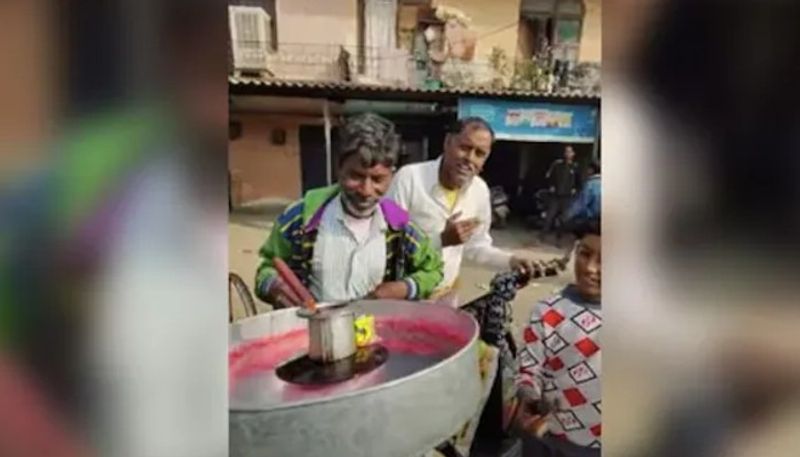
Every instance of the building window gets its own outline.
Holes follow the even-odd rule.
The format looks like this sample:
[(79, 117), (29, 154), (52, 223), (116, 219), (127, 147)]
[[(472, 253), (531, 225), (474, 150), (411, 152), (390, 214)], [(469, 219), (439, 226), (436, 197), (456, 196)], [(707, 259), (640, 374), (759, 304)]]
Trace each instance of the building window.
[(427, 1), (415, 0), (357, 0), (357, 30), (358, 38), (357, 67), (358, 73), (374, 76), (387, 71), (383, 64), (387, 61), (387, 55), (401, 47), (398, 41), (399, 29), (398, 20), (402, 19), (407, 22), (414, 17), (413, 10), (419, 6), (428, 3)]
[(420, 18), (432, 15), (432, 11), (431, 0), (398, 0), (397, 5), (397, 9), (396, 32), (397, 36), (396, 43), (398, 48), (412, 51), (414, 43), (414, 38), (419, 28)]
[[(433, 13), (432, 0), (396, 0), (396, 8), (393, 14), (395, 15), (395, 41), (394, 46), (398, 49), (404, 49), (410, 52), (413, 50), (415, 36), (418, 31), (421, 18), (432, 17)], [(367, 0), (357, 0), (357, 13), (358, 43), (359, 48), (358, 59), (359, 73), (364, 73), (364, 49), (368, 44), (369, 39), (365, 36), (366, 24), (365, 9)]]
[(523, 0), (521, 4), (520, 20), (519, 51), (521, 58), (528, 58), (546, 51), (551, 51), (553, 59), (573, 62), (577, 62), (579, 55), (579, 48), (585, 11), (585, 7), (582, 0)]

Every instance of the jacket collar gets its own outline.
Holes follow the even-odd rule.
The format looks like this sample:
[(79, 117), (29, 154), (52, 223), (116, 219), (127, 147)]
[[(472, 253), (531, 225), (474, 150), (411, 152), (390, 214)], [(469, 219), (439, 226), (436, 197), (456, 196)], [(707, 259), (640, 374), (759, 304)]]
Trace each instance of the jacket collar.
[[(409, 216), (407, 212), (391, 199), (387, 198), (382, 198), (379, 203), (380, 209), (387, 224), (394, 230), (400, 230), (409, 223)], [(322, 204), (314, 210), (313, 203), (309, 205), (308, 210), (313, 211), (307, 221), (305, 227), (305, 231), (314, 231), (318, 229), (325, 209), (332, 200), (340, 194), (339, 185), (317, 190), (326, 192), (324, 194), (320, 193), (312, 196), (318, 198), (324, 195), (324, 200)], [(316, 191), (310, 191), (306, 198), (308, 199), (311, 194)]]

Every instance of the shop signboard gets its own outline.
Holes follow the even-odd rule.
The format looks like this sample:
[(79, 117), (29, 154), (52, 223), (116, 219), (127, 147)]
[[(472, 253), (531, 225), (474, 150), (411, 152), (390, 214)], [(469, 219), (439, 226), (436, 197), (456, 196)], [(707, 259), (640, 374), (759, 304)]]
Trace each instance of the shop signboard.
[(567, 105), (491, 99), (459, 98), (458, 118), (479, 117), (487, 121), (495, 131), (496, 139), (503, 140), (541, 142), (587, 143), (592, 143), (596, 140), (598, 125), (598, 108), (594, 106), (578, 105)]

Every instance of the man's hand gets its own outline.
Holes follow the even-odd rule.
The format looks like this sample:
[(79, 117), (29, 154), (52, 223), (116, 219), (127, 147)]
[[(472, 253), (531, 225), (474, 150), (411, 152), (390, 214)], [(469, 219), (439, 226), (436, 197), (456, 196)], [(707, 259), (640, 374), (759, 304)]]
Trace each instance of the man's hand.
[(407, 298), (409, 292), (407, 283), (403, 281), (392, 281), (379, 284), (376, 288), (367, 298), (372, 299), (399, 299), (403, 300)]
[(532, 275), (535, 270), (535, 264), (533, 260), (523, 258), (515, 256), (512, 256), (509, 262), (509, 267), (513, 270), (519, 271), (523, 272), (528, 275)]
[(276, 276), (269, 288), (267, 295), (268, 301), (273, 304), (274, 308), (279, 309), (293, 307), (298, 307), (302, 306), (302, 301), (281, 278)]
[(460, 221), (458, 219), (461, 215), (460, 211), (448, 217), (445, 227), (441, 234), (442, 247), (460, 245), (466, 242), (473, 234), (480, 224), (480, 220), (477, 218), (472, 218)]

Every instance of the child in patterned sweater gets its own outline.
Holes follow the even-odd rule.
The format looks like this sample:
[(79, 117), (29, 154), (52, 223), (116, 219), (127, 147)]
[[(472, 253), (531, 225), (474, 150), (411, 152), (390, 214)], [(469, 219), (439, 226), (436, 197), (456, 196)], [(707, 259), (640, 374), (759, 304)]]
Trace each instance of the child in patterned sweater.
[(524, 346), (519, 356), (518, 391), (519, 405), (515, 421), (523, 430), (539, 434), (542, 439), (537, 442), (529, 435), (525, 442), (540, 448), (537, 453), (526, 449), (525, 455), (548, 457), (600, 456), (601, 442), (601, 357), (599, 331), (602, 325), (601, 300), (601, 243), (599, 218), (587, 221), (577, 228), (578, 241), (575, 252), (575, 281), (553, 297), (536, 304), (530, 322), (523, 334)]

